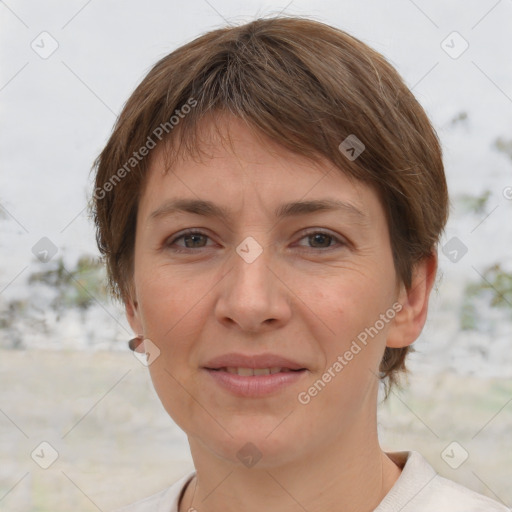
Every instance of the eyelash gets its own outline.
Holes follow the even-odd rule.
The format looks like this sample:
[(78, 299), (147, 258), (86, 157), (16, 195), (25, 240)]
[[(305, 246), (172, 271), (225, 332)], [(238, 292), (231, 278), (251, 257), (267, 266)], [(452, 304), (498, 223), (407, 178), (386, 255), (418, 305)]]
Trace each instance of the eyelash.
[[(164, 243), (164, 247), (176, 253), (187, 253), (191, 251), (196, 251), (200, 249), (204, 249), (207, 247), (193, 248), (183, 248), (179, 249), (172, 247), (177, 241), (188, 236), (195, 235), (203, 236), (209, 239), (211, 238), (206, 233), (191, 229), (178, 235), (171, 240)], [(313, 235), (320, 234), (329, 237), (333, 241), (338, 243), (339, 247), (346, 246), (349, 244), (329, 232), (321, 230), (314, 230), (304, 234), (300, 239), (301, 240)], [(331, 246), (324, 248), (306, 248), (314, 252), (331, 250), (337, 248), (333, 246)]]

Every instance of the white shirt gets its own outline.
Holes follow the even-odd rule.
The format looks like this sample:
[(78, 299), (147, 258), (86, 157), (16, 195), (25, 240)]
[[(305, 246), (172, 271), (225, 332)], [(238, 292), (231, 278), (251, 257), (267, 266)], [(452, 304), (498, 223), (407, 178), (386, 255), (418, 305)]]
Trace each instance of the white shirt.
[[(391, 489), (378, 506), (373, 512), (512, 512), (512, 510), (492, 499), (477, 493), (461, 485), (440, 476), (417, 451), (405, 452), (387, 453), (390, 458), (403, 468), (400, 476)], [(178, 512), (178, 502), (186, 486), (196, 474), (193, 470), (168, 488), (147, 498), (117, 510), (116, 512)]]

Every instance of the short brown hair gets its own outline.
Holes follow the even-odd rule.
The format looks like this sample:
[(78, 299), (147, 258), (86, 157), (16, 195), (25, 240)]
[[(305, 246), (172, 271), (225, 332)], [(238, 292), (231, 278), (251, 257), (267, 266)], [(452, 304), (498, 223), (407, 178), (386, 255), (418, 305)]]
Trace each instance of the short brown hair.
[[(97, 230), (98, 247), (106, 260), (110, 287), (116, 297), (124, 301), (129, 296), (133, 273), (133, 261), (137, 208), (149, 162), (145, 157), (155, 145), (170, 144), (191, 153), (197, 150), (198, 122), (211, 112), (226, 112), (240, 118), (284, 147), (311, 159), (326, 157), (342, 172), (373, 187), (378, 193), (387, 216), (394, 262), (398, 277), (409, 289), (414, 265), (435, 251), (448, 214), (448, 195), (439, 140), (425, 112), (394, 68), (378, 53), (359, 40), (341, 30), (310, 19), (295, 17), (274, 17), (209, 32), (179, 48), (156, 63), (128, 100), (104, 149), (95, 161), (96, 177), (92, 208)], [(389, 386), (396, 382), (397, 373), (405, 370), (405, 357), (409, 348), (386, 348), (380, 366), (380, 376)], [(349, 135), (364, 143), (365, 150), (355, 159), (346, 158), (339, 146)]]

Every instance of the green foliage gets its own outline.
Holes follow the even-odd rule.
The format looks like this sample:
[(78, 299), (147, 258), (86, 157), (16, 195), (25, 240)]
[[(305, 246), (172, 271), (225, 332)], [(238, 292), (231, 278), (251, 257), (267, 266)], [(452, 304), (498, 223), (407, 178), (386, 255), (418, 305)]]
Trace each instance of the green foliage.
[(451, 122), (452, 126), (461, 123), (466, 123), (468, 119), (468, 115), (467, 112), (463, 111), (462, 111), (452, 118)]
[(481, 283), (481, 289), (490, 291), (492, 295), (491, 306), (506, 308), (512, 310), (512, 273), (507, 272), (501, 268), (501, 264), (496, 264), (485, 271), (484, 275), (485, 281)]
[(482, 215), (486, 210), (487, 204), (491, 194), (490, 190), (485, 190), (480, 196), (464, 195), (459, 196), (459, 199), (462, 205), (465, 210), (478, 215)]
[(512, 318), (512, 273), (505, 271), (499, 262), (485, 270), (483, 277), (478, 281), (471, 282), (466, 285), (460, 318), (461, 324), (461, 328), (465, 330), (475, 329), (477, 325), (479, 305), (486, 304), (492, 307), (505, 309), (510, 312)]
[(13, 319), (23, 316), (26, 312), (27, 308), (27, 302), (20, 300), (12, 300), (7, 304), (7, 308), (2, 311), (2, 315), (0, 315), (0, 329), (8, 328), (11, 324)]
[(461, 310), (460, 317), (460, 324), (462, 330), (477, 330), (476, 313), (476, 309), (474, 303), (468, 300), (464, 300)]
[(511, 159), (512, 159), (512, 139), (506, 140), (500, 137), (496, 139), (494, 147), (500, 152), (504, 153), (505, 154)]
[(59, 310), (63, 308), (76, 307), (84, 311), (90, 307), (97, 300), (101, 300), (107, 298), (107, 293), (104, 266), (101, 261), (87, 256), (83, 256), (78, 261), (74, 269), (67, 270), (61, 257), (54, 262), (49, 270), (32, 273), (29, 278), (29, 284), (33, 284), (37, 283), (44, 284), (56, 290), (57, 295), (53, 303), (53, 307)]

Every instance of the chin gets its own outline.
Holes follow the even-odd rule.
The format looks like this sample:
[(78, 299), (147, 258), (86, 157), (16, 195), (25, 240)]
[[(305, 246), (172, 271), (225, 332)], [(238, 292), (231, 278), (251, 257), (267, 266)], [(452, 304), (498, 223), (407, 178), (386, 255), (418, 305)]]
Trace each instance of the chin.
[[(276, 421), (275, 419), (264, 421), (258, 427), (256, 418), (251, 418), (230, 426), (223, 424), (227, 431), (222, 430), (222, 435), (214, 438), (210, 437), (214, 427), (203, 433), (199, 442), (220, 458), (230, 463), (246, 467), (250, 469), (254, 467), (261, 469), (265, 468), (269, 469), (281, 465), (293, 462), (298, 457), (297, 442), (297, 437), (282, 425), (277, 427), (282, 419)], [(209, 434), (208, 439), (203, 436)]]

